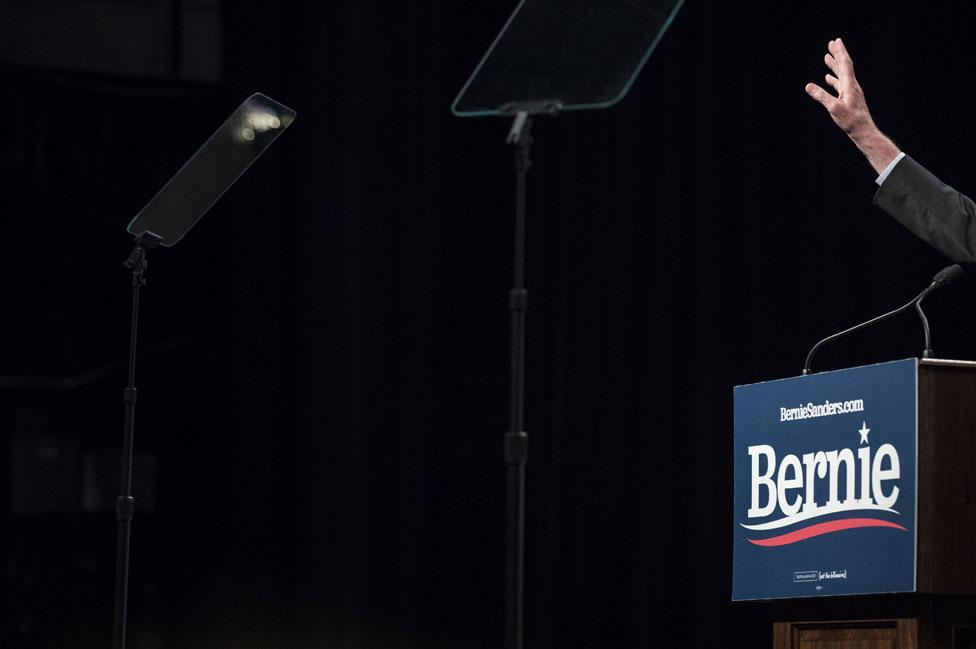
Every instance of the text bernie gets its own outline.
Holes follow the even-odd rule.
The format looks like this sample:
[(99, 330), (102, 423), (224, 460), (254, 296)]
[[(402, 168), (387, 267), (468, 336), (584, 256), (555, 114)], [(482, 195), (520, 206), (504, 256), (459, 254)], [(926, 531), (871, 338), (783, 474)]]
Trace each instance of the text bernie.
[[(786, 454), (778, 464), (775, 450), (772, 446), (763, 444), (747, 447), (751, 461), (751, 500), (747, 516), (752, 519), (772, 515), (778, 508), (787, 518), (802, 513), (807, 518), (832, 512), (859, 509), (891, 509), (898, 499), (899, 486), (885, 484), (900, 479), (900, 462), (896, 447), (887, 443), (880, 446), (872, 458), (870, 447), (861, 447), (855, 452), (851, 449), (812, 452), (801, 455)], [(844, 477), (843, 500), (840, 493), (840, 476)]]

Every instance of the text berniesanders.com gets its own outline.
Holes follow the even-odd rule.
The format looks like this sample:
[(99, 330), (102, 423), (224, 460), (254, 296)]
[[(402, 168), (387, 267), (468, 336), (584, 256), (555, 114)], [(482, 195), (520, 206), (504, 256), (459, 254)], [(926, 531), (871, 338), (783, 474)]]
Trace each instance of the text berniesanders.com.
[(821, 404), (810, 403), (793, 408), (780, 407), (780, 421), (790, 421), (858, 412), (864, 412), (864, 401), (859, 399), (849, 401), (837, 402), (826, 401)]

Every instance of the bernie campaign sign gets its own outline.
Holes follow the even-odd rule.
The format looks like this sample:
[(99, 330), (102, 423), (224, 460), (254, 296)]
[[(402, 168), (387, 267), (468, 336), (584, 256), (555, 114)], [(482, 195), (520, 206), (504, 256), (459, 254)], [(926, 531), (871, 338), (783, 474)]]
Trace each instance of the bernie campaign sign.
[(735, 387), (734, 396), (733, 600), (748, 600), (915, 591), (916, 537), (917, 359), (907, 360)]

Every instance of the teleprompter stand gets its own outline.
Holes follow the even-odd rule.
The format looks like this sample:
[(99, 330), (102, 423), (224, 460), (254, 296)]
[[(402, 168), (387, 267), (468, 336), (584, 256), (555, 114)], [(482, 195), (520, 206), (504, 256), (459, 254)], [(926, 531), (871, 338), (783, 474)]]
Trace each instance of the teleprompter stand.
[(264, 95), (254, 94), (242, 103), (195, 154), (136, 216), (126, 230), (135, 237), (135, 246), (123, 265), (132, 273), (132, 302), (127, 385), (124, 391), (125, 412), (121, 464), (121, 492), (116, 502), (117, 538), (113, 649), (125, 649), (128, 600), (129, 560), (131, 549), (131, 526), (135, 510), (132, 483), (136, 396), (135, 376), (140, 298), (140, 292), (145, 283), (149, 251), (161, 246), (168, 247), (180, 241), (213, 204), (227, 191), (294, 119), (295, 112)]
[(506, 538), (507, 567), (506, 574), (506, 610), (509, 616), (506, 623), (507, 646), (522, 647), (524, 599), (524, 542), (525, 482), (528, 453), (528, 436), (524, 429), (525, 328), (526, 322), (527, 296), (524, 279), (525, 253), (525, 222), (527, 174), (531, 166), (531, 119), (525, 111), (517, 113), (506, 142), (515, 148), (516, 191), (513, 287), (509, 295), (509, 307), (511, 319), (510, 406), (510, 424), (505, 436), (504, 456), (505, 454), (508, 526)]
[(145, 272), (148, 266), (148, 250), (158, 246), (160, 239), (154, 234), (147, 232), (135, 237), (136, 245), (123, 265), (132, 271), (132, 303), (128, 365), (128, 379), (124, 394), (125, 413), (122, 450), (121, 477), (121, 493), (116, 502), (117, 537), (116, 560), (115, 602), (113, 646), (117, 648), (124, 647), (127, 615), (129, 556), (131, 544), (131, 524), (134, 513), (134, 500), (132, 492), (133, 443), (137, 394), (135, 378), (140, 290), (145, 284)]
[(555, 115), (561, 111), (608, 108), (624, 97), (681, 6), (684, 0), (647, 0), (625, 3), (608, 3), (597, 0), (522, 0), (455, 99), (451, 111), (458, 116), (492, 116), (514, 117), (505, 143), (515, 148), (516, 193), (515, 202), (514, 279), (508, 300), (511, 323), (509, 428), (504, 437), (507, 499), (506, 512), (505, 649), (522, 649), (524, 631), (525, 519), (526, 469), (528, 454), (528, 435), (524, 428), (524, 398), (527, 291), (525, 287), (525, 233), (527, 174), (531, 167), (532, 115)]

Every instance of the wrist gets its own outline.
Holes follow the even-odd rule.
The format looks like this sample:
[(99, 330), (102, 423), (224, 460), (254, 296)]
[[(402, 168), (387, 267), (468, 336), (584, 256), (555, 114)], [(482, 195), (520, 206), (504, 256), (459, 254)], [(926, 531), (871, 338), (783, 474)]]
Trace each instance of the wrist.
[(860, 129), (850, 132), (849, 136), (864, 155), (875, 171), (880, 174), (897, 155), (900, 151), (893, 141), (882, 133), (872, 122), (871, 122)]
[(870, 115), (868, 114), (853, 123), (847, 131), (847, 135), (859, 146), (869, 146), (879, 138), (883, 136)]

